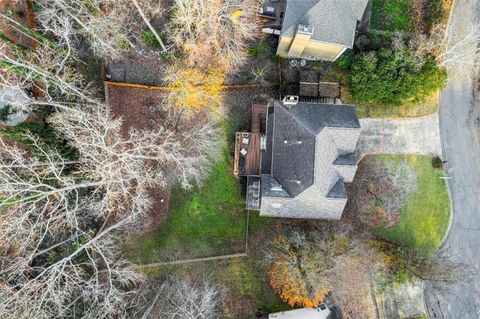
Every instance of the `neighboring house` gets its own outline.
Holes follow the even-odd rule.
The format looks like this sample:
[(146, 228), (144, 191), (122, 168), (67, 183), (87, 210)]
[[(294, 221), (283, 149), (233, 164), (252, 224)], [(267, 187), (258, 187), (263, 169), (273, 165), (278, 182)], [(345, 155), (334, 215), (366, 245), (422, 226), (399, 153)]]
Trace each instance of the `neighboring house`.
[(319, 60), (334, 61), (348, 48), (353, 48), (357, 22), (361, 21), (366, 7), (369, 0), (287, 0), (277, 53), (278, 56), (288, 58), (298, 58), (312, 60)]
[(325, 304), (320, 304), (319, 308), (305, 308), (288, 311), (275, 313), (269, 315), (268, 319), (328, 319), (331, 312)]
[[(354, 153), (360, 133), (360, 125), (354, 107), (346, 105), (299, 103), (297, 97), (288, 97), (282, 102), (276, 102), (263, 112), (252, 112), (252, 133), (237, 132), (234, 174), (247, 177), (247, 209), (258, 210), (262, 216), (317, 219), (340, 219), (347, 201), (345, 182), (352, 182), (357, 168), (357, 160)], [(258, 127), (253, 123), (261, 123)]]

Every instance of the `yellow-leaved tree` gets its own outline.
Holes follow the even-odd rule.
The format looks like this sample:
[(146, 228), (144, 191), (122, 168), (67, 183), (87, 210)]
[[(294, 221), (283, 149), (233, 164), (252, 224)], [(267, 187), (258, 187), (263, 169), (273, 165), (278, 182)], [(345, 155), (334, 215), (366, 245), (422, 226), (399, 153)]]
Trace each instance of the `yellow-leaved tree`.
[(195, 67), (189, 67), (174, 65), (167, 71), (166, 76), (168, 83), (168, 88), (170, 92), (169, 97), (169, 104), (183, 111), (188, 115), (195, 114), (204, 110), (210, 116), (217, 119), (223, 115), (222, 108), (222, 91), (226, 73), (219, 68), (215, 68), (211, 70), (201, 70)]

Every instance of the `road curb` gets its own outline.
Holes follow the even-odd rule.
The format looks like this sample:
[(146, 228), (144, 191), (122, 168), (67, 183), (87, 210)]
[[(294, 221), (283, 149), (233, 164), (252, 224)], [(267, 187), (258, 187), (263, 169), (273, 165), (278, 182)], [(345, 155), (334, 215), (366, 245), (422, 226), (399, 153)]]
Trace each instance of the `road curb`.
[[(446, 231), (445, 235), (440, 244), (439, 249), (443, 247), (445, 242), (449, 236), (455, 215), (451, 190), (449, 180), (446, 178), (445, 182), (447, 186), (450, 203), (450, 213), (449, 224)], [(445, 35), (446, 36), (450, 27), (454, 9), (458, 0), (453, 0), (452, 2), (446, 28)], [(440, 122), (442, 119), (440, 105), (441, 96), (441, 92), (439, 92), (439, 106), (438, 111), (439, 127), (441, 127)], [(445, 146), (443, 140), (440, 135), (441, 148), (442, 150), (442, 156), (446, 161), (445, 150)], [(446, 174), (448, 170), (448, 161), (444, 166), (445, 177), (450, 177)], [(441, 130), (439, 130), (440, 134), (441, 136)]]
[[(440, 244), (438, 249), (440, 250), (444, 245), (446, 241), (450, 234), (452, 225), (455, 217), (452, 194), (449, 181), (450, 180), (446, 179), (445, 183), (447, 187), (450, 205), (450, 213), (449, 224), (446, 231), (445, 235)], [(442, 119), (441, 112), (441, 103), (440, 105), (441, 97), (441, 92), (439, 92), (439, 101), (438, 114), (439, 126), (440, 138), (442, 153), (442, 157), (446, 160), (445, 153), (445, 146), (442, 138), (441, 137), (441, 123)], [(434, 318), (430, 313), (430, 311), (427, 306), (426, 297), (426, 290), (425, 286), (427, 281), (423, 280), (422, 283), (422, 299), (425, 311), (426, 316), (430, 319)], [(451, 22), (455, 5), (456, 7), (457, 0), (453, 0), (451, 6), (447, 23), (445, 31), (445, 39), (451, 26)], [(444, 174), (447, 178), (448, 165), (448, 161), (444, 166)]]

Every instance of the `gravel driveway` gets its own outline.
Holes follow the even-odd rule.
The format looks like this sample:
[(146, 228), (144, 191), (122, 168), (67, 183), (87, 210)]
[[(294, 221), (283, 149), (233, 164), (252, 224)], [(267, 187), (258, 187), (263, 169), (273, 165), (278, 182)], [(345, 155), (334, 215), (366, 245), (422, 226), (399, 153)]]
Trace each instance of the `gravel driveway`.
[[(473, 94), (474, 86), (476, 82), (471, 74), (463, 75), (454, 68), (449, 74), (449, 83), (442, 93), (440, 104), (440, 128), (445, 157), (448, 161), (446, 166), (449, 185), (453, 203), (454, 217), (449, 234), (441, 249), (441, 253), (449, 257), (458, 263), (467, 265), (476, 271), (476, 275), (462, 283), (445, 286), (426, 282), (425, 291), (425, 299), (430, 318), (453, 319), (475, 319), (480, 318), (480, 274), (477, 269), (480, 264), (480, 100), (474, 101)], [(454, 36), (463, 34), (466, 29), (464, 24), (469, 21), (480, 21), (480, 0), (457, 0), (452, 19), (452, 27), (450, 31)]]
[(425, 117), (408, 119), (374, 119), (370, 118), (360, 119), (362, 130), (357, 147), (357, 151), (361, 156), (373, 153), (398, 154), (417, 154), (442, 155), (440, 139), (438, 115), (434, 114)]

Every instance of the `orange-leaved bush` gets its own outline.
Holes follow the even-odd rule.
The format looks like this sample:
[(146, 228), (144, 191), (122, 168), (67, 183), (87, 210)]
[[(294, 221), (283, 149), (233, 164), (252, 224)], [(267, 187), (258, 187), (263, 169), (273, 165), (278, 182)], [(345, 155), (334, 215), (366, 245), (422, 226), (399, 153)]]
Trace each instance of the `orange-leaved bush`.
[(279, 293), (282, 299), (292, 306), (315, 307), (324, 300), (326, 294), (330, 291), (330, 287), (324, 273), (326, 266), (326, 260), (319, 255), (319, 250), (314, 242), (306, 238), (305, 234), (293, 231), (284, 236), (279, 236), (273, 240), (272, 250), (269, 254), (272, 261), (268, 271), (271, 287)]
[(271, 287), (279, 292), (281, 298), (291, 306), (301, 306), (311, 308), (318, 306), (324, 299), (329, 290), (330, 289), (321, 289), (310, 292), (308, 291), (306, 283), (302, 280), (298, 280), (295, 275), (291, 273), (291, 269), (285, 262), (275, 261), (269, 269), (268, 273)]

